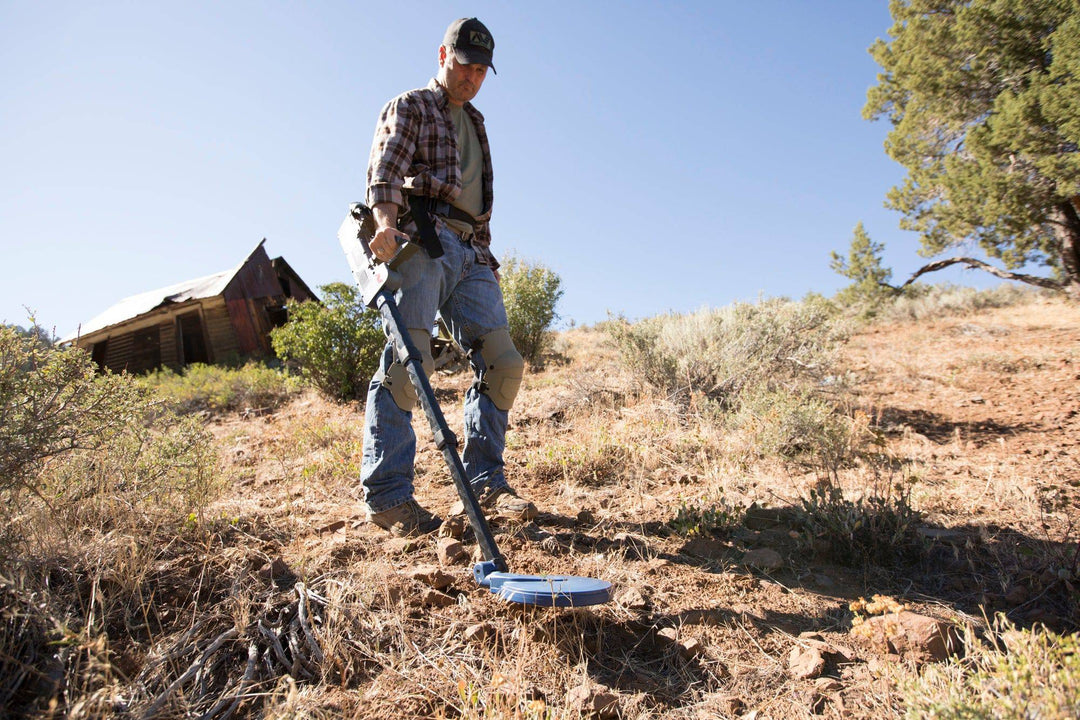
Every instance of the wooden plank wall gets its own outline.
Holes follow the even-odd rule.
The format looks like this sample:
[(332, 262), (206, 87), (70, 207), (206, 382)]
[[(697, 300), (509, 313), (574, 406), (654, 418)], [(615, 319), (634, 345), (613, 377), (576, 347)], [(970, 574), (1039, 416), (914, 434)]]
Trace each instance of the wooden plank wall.
[[(105, 361), (106, 366), (114, 372), (120, 372), (131, 369), (134, 347), (134, 339), (137, 334), (146, 332), (147, 327), (144, 325), (136, 330), (109, 337)], [(174, 318), (169, 317), (161, 320), (155, 325), (159, 343), (161, 364), (177, 369), (179, 365)]]
[(204, 329), (208, 339), (211, 362), (224, 362), (240, 355), (241, 351), (239, 340), (236, 332), (231, 323), (229, 312), (223, 299), (219, 296), (207, 300), (203, 305), (203, 315)]

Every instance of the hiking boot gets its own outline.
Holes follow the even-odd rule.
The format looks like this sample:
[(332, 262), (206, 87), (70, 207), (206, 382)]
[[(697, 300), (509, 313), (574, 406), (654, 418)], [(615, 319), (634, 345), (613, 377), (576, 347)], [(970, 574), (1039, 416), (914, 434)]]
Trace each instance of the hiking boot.
[(511, 488), (504, 486), (485, 495), (481, 500), (481, 504), (486, 510), (493, 511), (496, 516), (517, 521), (529, 521), (536, 517), (538, 513), (536, 506), (531, 502), (519, 497)]
[[(479, 505), (489, 516), (523, 522), (534, 519), (538, 513), (536, 506), (532, 503), (518, 496), (513, 489), (505, 486), (478, 497)], [(459, 500), (452, 505), (448, 515), (454, 516), (465, 515), (464, 503)]]
[(414, 500), (409, 500), (402, 504), (378, 513), (372, 513), (368, 516), (370, 522), (386, 530), (396, 537), (407, 537), (429, 533), (437, 529), (441, 525), (442, 520), (425, 509)]

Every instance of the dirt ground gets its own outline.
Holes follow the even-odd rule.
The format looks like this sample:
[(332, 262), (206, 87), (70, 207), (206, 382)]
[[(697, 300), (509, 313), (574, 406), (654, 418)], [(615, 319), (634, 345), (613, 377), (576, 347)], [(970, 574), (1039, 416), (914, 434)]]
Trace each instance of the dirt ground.
[[(213, 425), (235, 488), (215, 511), (237, 520), (225, 556), (239, 558), (265, 585), (303, 577), (310, 587), (349, 586), (368, 616), (338, 640), (365, 648), (363, 661), (327, 682), (306, 685), (296, 703), (331, 716), (373, 717), (497, 716), (491, 698), (505, 685), (525, 704), (517, 705), (520, 717), (576, 717), (582, 706), (574, 688), (589, 688), (599, 717), (609, 696), (620, 717), (893, 717), (900, 706), (887, 678), (890, 658), (852, 636), (852, 600), (885, 594), (930, 617), (977, 625), (997, 611), (1019, 624), (1076, 630), (1080, 488), (1080, 309), (1046, 301), (958, 317), (870, 328), (854, 336), (843, 351), (853, 396), (852, 409), (891, 460), (886, 465), (849, 467), (836, 478), (855, 497), (871, 480), (901, 485), (922, 515), (923, 558), (902, 569), (840, 566), (801, 546), (793, 517), (821, 474), (812, 468), (733, 460), (717, 428), (697, 424), (687, 410), (646, 392), (618, 367), (595, 329), (569, 330), (559, 340), (561, 359), (530, 373), (513, 414), (506, 455), (511, 483), (542, 509), (536, 521), (495, 525), (496, 540), (514, 572), (596, 576), (615, 583), (615, 601), (601, 607), (575, 610), (529, 609), (500, 602), (472, 580), (470, 558), (442, 565), (451, 582), (436, 597), (409, 573), (419, 565), (439, 565), (436, 536), (397, 542), (366, 523), (356, 478), (361, 457), (361, 407), (333, 405), (309, 394), (273, 414), (226, 418)], [(418, 412), (417, 498), (436, 513), (446, 513), (456, 495)], [(734, 533), (684, 535), (668, 530), (680, 507), (687, 502), (756, 509)], [(436, 377), (439, 399), (453, 425), (468, 378), (462, 374)], [(805, 677), (792, 669), (792, 650), (817, 643), (828, 645), (825, 666)], [(360, 644), (357, 626), (382, 638)]]

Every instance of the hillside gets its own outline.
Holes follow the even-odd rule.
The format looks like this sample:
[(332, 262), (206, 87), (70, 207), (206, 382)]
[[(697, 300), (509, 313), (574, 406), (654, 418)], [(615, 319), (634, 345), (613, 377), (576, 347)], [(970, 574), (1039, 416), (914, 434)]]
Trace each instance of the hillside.
[[(512, 418), (507, 454), (510, 482), (542, 510), (533, 523), (495, 525), (497, 541), (513, 571), (598, 576), (617, 585), (614, 603), (575, 610), (525, 608), (501, 602), (473, 581), (469, 556), (449, 559), (444, 539), (392, 540), (365, 523), (356, 477), (360, 459), (362, 407), (332, 404), (309, 392), (277, 410), (215, 416), (208, 420), (229, 486), (202, 524), (178, 535), (117, 542), (107, 534), (88, 536), (84, 557), (96, 557), (98, 578), (86, 566), (55, 574), (60, 581), (83, 585), (83, 620), (99, 612), (109, 640), (78, 649), (93, 659), (69, 684), (86, 690), (74, 717), (179, 713), (185, 705), (222, 717), (234, 703), (241, 716), (258, 706), (270, 717), (560, 717), (684, 718), (901, 717), (903, 684), (928, 657), (926, 646), (880, 643), (868, 629), (875, 611), (851, 603), (879, 594), (917, 614), (975, 634), (985, 633), (993, 613), (1004, 612), (1017, 627), (1074, 632), (1080, 627), (1080, 528), (1080, 309), (1049, 300), (933, 319), (871, 326), (856, 333), (842, 350), (852, 435), (872, 449), (831, 466), (761, 457), (690, 406), (650, 391), (620, 366), (603, 332), (587, 328), (562, 332), (553, 361), (529, 373)], [(845, 498), (902, 498), (923, 515), (912, 527), (918, 550), (900, 564), (844, 563), (804, 519), (809, 502), (827, 487), (842, 489)], [(418, 499), (440, 515), (454, 502), (454, 490), (419, 412)], [(436, 377), (439, 398), (452, 424), (468, 378), (461, 374)], [(833, 504), (828, 517), (840, 522), (849, 505)], [(256, 666), (278, 679), (258, 686)], [(139, 602), (104, 602), (110, 592)]]

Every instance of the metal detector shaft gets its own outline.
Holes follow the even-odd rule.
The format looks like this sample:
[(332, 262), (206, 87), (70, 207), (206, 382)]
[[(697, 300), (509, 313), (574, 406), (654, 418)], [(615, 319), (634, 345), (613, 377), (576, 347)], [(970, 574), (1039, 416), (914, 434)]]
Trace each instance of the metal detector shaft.
[(433, 434), (436, 445), (442, 453), (475, 534), (484, 557), (499, 571), (507, 572), (507, 565), (496, 544), (478, 501), (467, 478), (463, 464), (457, 451), (457, 440), (446, 421), (422, 365), (421, 355), (404, 327), (393, 295), (389, 289), (380, 289), (375, 296), (373, 303), (380, 313), (394, 345), (398, 360), (403, 364), (415, 388)]

